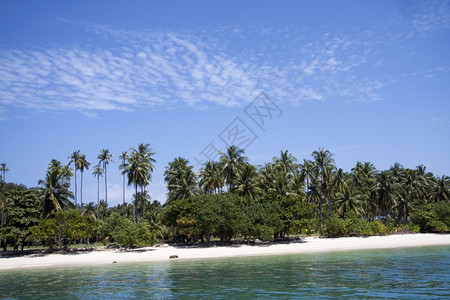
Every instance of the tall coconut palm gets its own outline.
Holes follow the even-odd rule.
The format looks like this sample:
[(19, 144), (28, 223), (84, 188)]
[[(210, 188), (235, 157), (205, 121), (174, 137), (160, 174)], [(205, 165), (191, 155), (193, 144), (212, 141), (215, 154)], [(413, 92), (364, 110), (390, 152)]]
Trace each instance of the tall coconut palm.
[[(151, 145), (144, 143), (142, 143), (138, 145), (138, 151), (140, 156), (146, 167), (146, 170), (147, 176), (140, 177), (141, 181), (140, 180), (141, 194), (145, 195), (147, 185), (151, 182), (152, 178), (152, 175), (155, 167), (154, 163), (157, 161), (152, 157), (156, 154), (150, 146)], [(145, 205), (144, 204), (145, 197), (142, 197), (141, 200), (142, 203), (141, 208), (141, 216), (140, 214), (141, 219), (143, 218), (144, 214)]]
[(73, 196), (69, 190), (70, 184), (70, 175), (68, 166), (62, 166), (60, 162), (53, 159), (49, 165), (49, 166), (44, 180), (39, 180), (39, 184), (43, 186), (43, 191), (42, 195), (43, 199), (43, 217), (47, 217), (58, 211), (62, 210), (69, 205), (69, 197)]
[(97, 178), (97, 206), (101, 205), (100, 204), (99, 193), (100, 195), (100, 177), (104, 176), (103, 175), (103, 169), (100, 164), (98, 164), (94, 166), (93, 174), (95, 178), (96, 176)]
[(280, 157), (275, 157), (274, 156), (273, 161), (277, 168), (279, 168), (285, 172), (288, 173), (294, 173), (295, 168), (296, 170), (296, 165), (297, 159), (293, 154), (288, 152), (288, 150), (284, 150), (286, 151), (280, 151)]
[(409, 169), (404, 169), (400, 178), (401, 186), (398, 211), (399, 211), (399, 219), (402, 219), (403, 224), (407, 224), (410, 208), (412, 204), (416, 201), (420, 200), (423, 196), (423, 190), (425, 183), (424, 178), (420, 176), (417, 170)]
[(6, 183), (6, 172), (10, 171), (10, 170), (6, 165), (6, 163), (1, 163), (0, 166), (0, 170), (2, 174), (2, 176), (1, 180)]
[[(138, 199), (138, 186), (141, 187), (141, 194), (144, 195), (145, 193), (145, 188), (151, 180), (152, 173), (154, 169), (154, 163), (156, 162), (153, 157), (156, 153), (150, 148), (149, 144), (139, 144), (138, 149), (130, 148), (131, 153), (128, 157), (128, 161), (126, 165), (126, 169), (121, 172), (128, 175), (128, 185), (135, 185), (135, 200), (133, 203), (133, 217), (135, 223), (136, 221), (136, 203), (135, 203)], [(144, 205), (141, 205), (142, 209), (141, 214), (141, 219), (144, 213), (143, 209)]]
[(11, 169), (7, 168), (6, 163), (1, 163), (0, 171), (1, 171), (2, 194), (2, 210), (1, 223), (2, 225), (6, 224), (6, 216), (5, 212), (6, 208), (6, 195), (5, 191), (6, 181), (6, 172), (10, 170)]
[(305, 179), (306, 183), (305, 191), (309, 196), (310, 192), (310, 183), (314, 181), (315, 175), (314, 161), (304, 159), (302, 164), (299, 165), (299, 168), (301, 176)]
[(437, 182), (436, 178), (435, 178), (431, 172), (427, 172), (425, 167), (424, 165), (420, 165), (416, 167), (417, 174), (418, 176), (421, 180), (423, 184), (422, 188), (423, 196), (423, 202), (432, 202), (433, 200), (432, 194), (435, 189)]
[(275, 181), (276, 183), (275, 173), (276, 169), (273, 163), (266, 163), (259, 171), (258, 181), (258, 185), (261, 190), (265, 193), (275, 192)]
[(73, 151), (68, 158), (69, 159), (70, 159), (69, 163), (69, 167), (73, 162), (74, 166), (74, 178), (75, 182), (74, 187), (75, 185), (74, 191), (74, 195), (75, 205), (77, 205), (77, 171), (79, 168), (78, 161), (79, 163), (80, 155), (80, 150), (75, 150), (77, 151)]
[(82, 207), (83, 205), (83, 175), (84, 171), (89, 169), (89, 167), (90, 163), (86, 160), (86, 156), (83, 154), (81, 154), (79, 159), (78, 162), (80, 172), (81, 176), (80, 181), (80, 201)]
[(382, 171), (377, 177), (376, 189), (377, 199), (377, 206), (380, 211), (385, 217), (386, 221), (389, 221), (389, 216), (392, 212), (392, 208), (393, 208), (397, 205), (396, 200), (396, 192), (398, 189), (396, 185), (397, 184), (393, 178), (391, 172), (387, 171)]
[(105, 177), (105, 203), (106, 207), (105, 216), (105, 221), (107, 217), (108, 200), (107, 195), (107, 167), (110, 162), (113, 162), (112, 157), (113, 159), (113, 156), (109, 151), (108, 149), (102, 149), (99, 155), (98, 154), (99, 164), (102, 165), (102, 166)]
[(166, 167), (164, 180), (165, 180), (169, 192), (168, 195), (168, 201), (171, 201), (188, 198), (197, 194), (197, 183), (196, 176), (193, 170), (193, 165), (188, 165), (189, 161), (181, 157), (177, 157), (171, 162)]
[(249, 205), (251, 201), (255, 201), (261, 192), (257, 184), (258, 175), (256, 167), (250, 164), (246, 163), (237, 174), (236, 183), (236, 193), (241, 196), (245, 197), (247, 201), (247, 205)]
[(363, 205), (362, 200), (363, 198), (361, 194), (358, 194), (358, 191), (347, 186), (341, 191), (337, 192), (336, 198), (337, 210), (342, 218), (346, 213), (351, 211), (355, 212), (357, 216), (361, 216), (364, 214), (364, 210), (362, 206)]
[[(127, 166), (127, 162), (126, 164), (128, 158), (127, 153), (125, 150), (124, 153), (123, 151), (119, 157), (122, 161), (121, 165), (119, 166), (119, 170), (123, 170), (122, 171), (126, 170)], [(122, 173), (123, 177), (123, 204), (125, 204), (125, 182), (126, 174), (124, 173)]]
[(436, 178), (436, 183), (431, 193), (431, 199), (436, 202), (441, 201), (450, 202), (450, 177), (448, 176), (443, 175), (443, 176), (437, 179)]
[(342, 170), (344, 169), (339, 168), (336, 172), (334, 177), (333, 179), (332, 186), (335, 190), (336, 194), (338, 192), (344, 193), (346, 187), (347, 188), (348, 187), (348, 183), (347, 174)]
[(244, 164), (248, 161), (247, 157), (243, 156), (244, 150), (234, 145), (227, 147), (226, 152), (221, 152), (220, 160), (223, 165), (223, 172), (226, 182), (228, 185), (228, 190), (233, 192), (235, 185), (235, 181), (238, 173), (241, 169)]
[(376, 172), (377, 172), (375, 167), (372, 163), (368, 162), (360, 163), (362, 162), (357, 162), (356, 167), (352, 168), (354, 181), (358, 190), (360, 191), (360, 196), (365, 203), (366, 219), (374, 219), (376, 214)]
[(323, 148), (319, 148), (319, 150), (312, 153), (313, 158), (315, 159), (315, 167), (319, 176), (319, 208), (320, 230), (320, 234), (322, 234), (322, 207), (324, 200), (326, 201), (325, 197), (327, 196), (329, 183), (332, 175), (332, 171), (335, 167), (334, 166), (334, 159), (332, 158), (333, 154), (328, 150), (324, 150)]
[(223, 168), (222, 164), (220, 162), (212, 161), (208, 161), (204, 163), (203, 167), (200, 171), (200, 179), (199, 186), (206, 192), (210, 192), (217, 193), (221, 192), (225, 183), (225, 179), (222, 172)]

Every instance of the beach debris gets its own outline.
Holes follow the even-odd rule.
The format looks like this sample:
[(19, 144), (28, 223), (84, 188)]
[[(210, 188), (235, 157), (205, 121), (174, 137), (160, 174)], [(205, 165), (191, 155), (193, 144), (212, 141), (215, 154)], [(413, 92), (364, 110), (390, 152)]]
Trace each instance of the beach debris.
[(170, 259), (174, 259), (179, 258), (178, 255), (172, 255), (168, 258)]

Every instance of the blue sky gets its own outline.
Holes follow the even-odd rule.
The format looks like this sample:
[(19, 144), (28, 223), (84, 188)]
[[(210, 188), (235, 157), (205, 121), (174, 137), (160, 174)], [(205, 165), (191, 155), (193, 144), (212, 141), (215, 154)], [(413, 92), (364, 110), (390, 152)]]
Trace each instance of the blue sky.
[[(310, 153), (320, 147), (331, 150), (338, 166), (349, 172), (357, 161), (370, 161), (381, 171), (398, 162), (411, 169), (422, 163), (436, 175), (450, 174), (449, 138), (450, 128), (450, 1), (135, 1), (0, 1), (0, 160), (8, 165), (7, 180), (33, 187), (44, 176), (49, 161), (54, 158), (66, 163), (70, 152), (80, 150), (92, 164), (84, 179), (84, 201), (96, 201), (96, 180), (91, 175), (101, 148), (110, 149), (116, 162), (109, 166), (108, 200), (113, 206), (121, 201), (121, 176), (118, 169), (120, 153), (143, 142), (149, 143), (156, 153), (156, 168), (149, 191), (154, 199), (165, 202), (164, 167), (178, 155), (188, 159), (196, 166), (232, 142), (241, 145), (252, 163), (259, 164), (269, 161), (282, 150), (288, 150), (301, 160), (310, 158)], [(127, 190), (128, 201), (132, 189)]]

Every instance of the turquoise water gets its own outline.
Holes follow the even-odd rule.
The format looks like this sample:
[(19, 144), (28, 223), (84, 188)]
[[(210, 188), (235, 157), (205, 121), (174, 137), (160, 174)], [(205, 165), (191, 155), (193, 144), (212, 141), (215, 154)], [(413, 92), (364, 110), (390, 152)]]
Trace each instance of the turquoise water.
[(173, 261), (161, 263), (117, 264), (98, 267), (84, 267), (5, 271), (0, 272), (0, 299), (106, 299), (197, 298), (210, 299), (277, 298), (281, 299), (304, 298), (398, 298), (408, 299), (433, 298), (437, 299), (450, 298), (450, 246), (428, 247), (313, 254), (241, 258), (215, 259), (192, 261)]

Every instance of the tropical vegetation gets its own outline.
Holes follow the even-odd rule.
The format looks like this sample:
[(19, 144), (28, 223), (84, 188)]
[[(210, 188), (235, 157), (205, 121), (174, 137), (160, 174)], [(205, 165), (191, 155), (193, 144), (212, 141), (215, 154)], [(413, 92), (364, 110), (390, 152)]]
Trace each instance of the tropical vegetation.
[[(10, 170), (5, 163), (1, 163), (1, 223), (0, 238), (3, 249), (37, 245), (60, 249), (76, 243), (90, 244), (98, 241), (110, 246), (141, 247), (161, 241), (182, 243), (239, 241), (244, 242), (269, 241), (301, 235), (318, 235), (331, 237), (380, 235), (401, 232), (450, 232), (450, 177), (444, 175), (439, 177), (427, 171), (423, 164), (411, 169), (396, 163), (386, 170), (378, 170), (371, 162), (359, 162), (348, 172), (336, 166), (333, 153), (321, 148), (312, 152), (311, 158), (300, 161), (287, 150), (282, 151), (270, 161), (262, 165), (252, 165), (242, 149), (234, 145), (227, 148), (217, 161), (206, 161), (197, 173), (187, 159), (178, 156), (165, 167), (164, 178), (168, 193), (164, 205), (151, 199), (148, 189), (156, 163), (155, 153), (149, 144), (143, 143), (119, 154), (120, 164), (118, 168), (123, 177), (123, 193), (121, 203), (111, 208), (108, 204), (107, 176), (108, 168), (113, 162), (113, 154), (107, 149), (102, 149), (91, 174), (97, 179), (97, 199), (83, 200), (83, 175), (90, 165), (85, 155), (78, 150), (71, 152), (67, 164), (52, 159), (38, 186), (30, 188), (6, 181), (6, 172)], [(133, 186), (134, 193), (126, 198), (125, 185)], [(104, 198), (100, 194), (100, 177), (104, 177)], [(77, 173), (81, 175), (78, 189)]]

